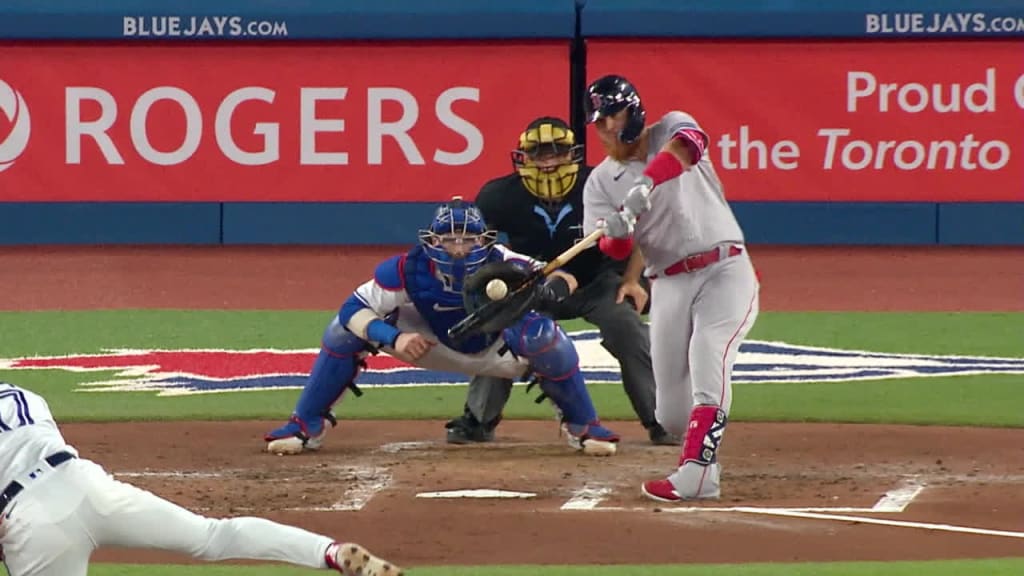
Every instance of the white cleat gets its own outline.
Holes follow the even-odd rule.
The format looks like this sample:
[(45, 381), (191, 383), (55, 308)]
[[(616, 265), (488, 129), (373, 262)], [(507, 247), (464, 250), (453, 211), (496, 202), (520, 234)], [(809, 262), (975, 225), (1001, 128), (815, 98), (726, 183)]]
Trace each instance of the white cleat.
[(611, 456), (616, 454), (617, 450), (618, 437), (613, 434), (609, 434), (607, 439), (601, 439), (590, 436), (578, 427), (577, 430), (581, 430), (582, 435), (574, 434), (571, 426), (562, 422), (561, 429), (567, 439), (569, 446), (589, 456), (606, 457)]
[(588, 438), (582, 441), (582, 451), (585, 455), (603, 457), (615, 455), (617, 451), (617, 443)]
[(296, 435), (272, 440), (267, 443), (267, 451), (273, 454), (280, 455), (296, 455), (308, 451), (317, 451), (322, 447), (326, 431), (326, 427), (320, 435), (306, 438)]

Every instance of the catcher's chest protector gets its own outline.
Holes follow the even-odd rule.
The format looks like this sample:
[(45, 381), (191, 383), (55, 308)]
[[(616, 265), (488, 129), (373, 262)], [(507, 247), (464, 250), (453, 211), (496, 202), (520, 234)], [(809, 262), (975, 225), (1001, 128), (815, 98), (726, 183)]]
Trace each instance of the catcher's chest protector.
[(420, 315), (425, 319), (440, 342), (448, 347), (467, 354), (474, 354), (487, 348), (493, 341), (493, 337), (486, 335), (477, 335), (467, 339), (456, 347), (448, 336), (449, 329), (468, 315), (463, 306), (462, 293), (446, 291), (442, 282), (434, 276), (430, 260), (419, 245), (407, 254), (402, 271), (406, 291)]

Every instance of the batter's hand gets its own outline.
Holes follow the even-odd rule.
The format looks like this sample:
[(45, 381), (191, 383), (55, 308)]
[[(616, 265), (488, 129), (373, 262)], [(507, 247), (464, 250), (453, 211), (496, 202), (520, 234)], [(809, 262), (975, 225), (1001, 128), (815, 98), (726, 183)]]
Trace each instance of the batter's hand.
[(555, 270), (550, 273), (548, 277), (548, 281), (554, 278), (562, 278), (565, 282), (568, 288), (569, 295), (575, 292), (578, 287), (578, 281), (575, 276), (570, 273), (560, 270)]
[(628, 296), (633, 302), (633, 304), (638, 313), (642, 313), (648, 301), (648, 293), (639, 282), (631, 281), (624, 281), (620, 286), (617, 293), (616, 303), (622, 303)]
[(628, 192), (623, 201), (623, 210), (627, 211), (637, 217), (645, 213), (651, 209), (651, 203), (649, 198), (652, 192), (653, 186), (653, 181), (648, 177), (645, 176), (636, 181), (635, 185)]
[(423, 357), (436, 343), (426, 338), (421, 334), (412, 332), (401, 332), (395, 342), (395, 350), (399, 353), (414, 361)]
[(597, 226), (605, 230), (605, 236), (612, 238), (627, 238), (632, 236), (635, 227), (636, 217), (631, 213), (625, 210), (621, 210), (612, 214), (606, 219), (598, 219)]

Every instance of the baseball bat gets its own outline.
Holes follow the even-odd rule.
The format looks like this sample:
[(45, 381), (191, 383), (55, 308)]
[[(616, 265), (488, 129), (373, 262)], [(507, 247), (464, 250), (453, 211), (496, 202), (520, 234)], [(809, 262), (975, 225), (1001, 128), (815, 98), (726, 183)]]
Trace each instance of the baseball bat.
[(514, 295), (528, 289), (557, 269), (563, 266), (582, 252), (596, 244), (605, 232), (605, 228), (598, 228), (557, 256), (540, 269), (534, 272), (502, 300), (493, 300), (486, 303), (473, 313), (468, 315), (449, 329), (448, 337), (457, 342), (476, 330), (488, 320), (493, 318), (506, 301), (511, 300)]

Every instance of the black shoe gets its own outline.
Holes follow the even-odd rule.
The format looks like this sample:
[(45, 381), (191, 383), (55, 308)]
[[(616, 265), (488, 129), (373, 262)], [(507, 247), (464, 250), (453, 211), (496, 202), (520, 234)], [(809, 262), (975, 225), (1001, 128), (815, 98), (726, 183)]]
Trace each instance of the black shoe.
[(463, 444), (492, 442), (494, 439), (494, 427), (490, 427), (482, 425), (471, 416), (463, 416), (450, 421), (446, 424), (447, 434), (447, 442), (451, 444)]
[(656, 423), (648, 428), (648, 432), (650, 440), (653, 445), (674, 446), (681, 446), (682, 442), (681, 438), (665, 430), (659, 423)]

